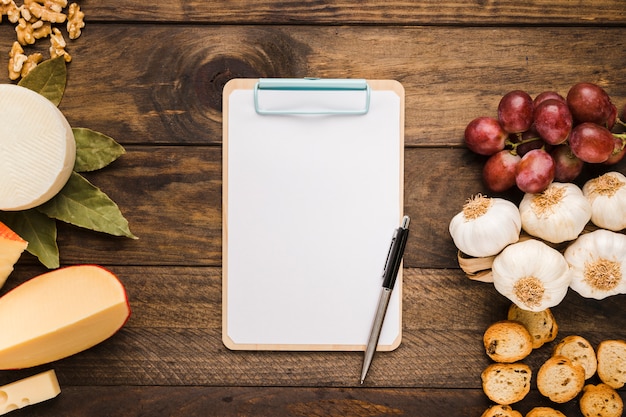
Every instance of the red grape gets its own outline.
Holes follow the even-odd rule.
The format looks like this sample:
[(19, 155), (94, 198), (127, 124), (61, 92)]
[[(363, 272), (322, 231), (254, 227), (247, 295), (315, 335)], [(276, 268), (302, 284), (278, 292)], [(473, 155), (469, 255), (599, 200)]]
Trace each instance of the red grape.
[(522, 192), (529, 193), (540, 193), (546, 189), (554, 179), (555, 169), (555, 163), (553, 158), (544, 149), (536, 149), (530, 151), (522, 157), (517, 166), (516, 173), (516, 185)]
[(606, 128), (594, 123), (587, 122), (576, 126), (572, 131), (569, 140), (569, 144), (573, 153), (579, 158), (585, 162), (592, 163), (601, 163), (606, 161), (611, 155), (615, 148), (614, 138), (611, 132)]
[(615, 164), (619, 162), (623, 159), (626, 154), (626, 147), (623, 140), (619, 138), (614, 136), (614, 150), (611, 155), (607, 160), (602, 163), (606, 165), (611, 165)]
[(605, 126), (612, 112), (612, 105), (608, 94), (600, 87), (592, 83), (579, 83), (571, 87), (567, 95), (567, 102), (576, 123), (590, 122)]
[(546, 99), (537, 106), (534, 111), (535, 128), (541, 137), (548, 143), (553, 145), (557, 145), (566, 141), (571, 131), (573, 124), (573, 119), (569, 109), (566, 103), (555, 99)]
[(497, 119), (490, 117), (483, 116), (472, 120), (467, 126), (465, 130), (465, 143), (470, 150), (478, 154), (485, 155), (491, 155), (499, 151), (504, 149), (506, 140), (508, 136), (507, 132), (503, 129)]
[(515, 175), (517, 165), (521, 159), (521, 157), (512, 153), (508, 150), (503, 150), (489, 157), (483, 168), (483, 180), (491, 192), (501, 192), (509, 189), (516, 185)]
[(526, 92), (519, 90), (515, 90), (508, 93), (501, 98), (498, 107), (498, 119), (506, 131), (510, 133), (520, 133), (529, 129), (533, 120), (533, 102), (531, 97)]
[(565, 103), (566, 103), (566, 101), (564, 97), (558, 93), (554, 91), (545, 91), (536, 96), (533, 102), (533, 105), (535, 108), (544, 101), (550, 99), (554, 99), (559, 100)]
[(571, 182), (579, 176), (584, 166), (584, 162), (574, 155), (567, 144), (563, 144), (555, 147), (550, 153), (555, 162), (555, 172), (554, 179), (559, 182)]
[(617, 120), (617, 107), (613, 104), (611, 102), (611, 112), (610, 112), (607, 120), (606, 127), (610, 130), (612, 130)]

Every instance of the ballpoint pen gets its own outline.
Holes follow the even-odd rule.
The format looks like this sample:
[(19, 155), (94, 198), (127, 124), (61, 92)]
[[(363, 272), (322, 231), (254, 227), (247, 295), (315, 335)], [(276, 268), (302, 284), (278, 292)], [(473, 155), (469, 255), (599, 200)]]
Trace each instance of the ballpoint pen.
[(361, 375), (361, 384), (363, 384), (378, 344), (379, 339), (383, 323), (390, 298), (399, 270), (404, 252), (408, 236), (410, 217), (404, 216), (401, 226), (395, 230), (387, 257), (383, 274), (383, 285), (370, 335), (365, 352), (363, 365)]

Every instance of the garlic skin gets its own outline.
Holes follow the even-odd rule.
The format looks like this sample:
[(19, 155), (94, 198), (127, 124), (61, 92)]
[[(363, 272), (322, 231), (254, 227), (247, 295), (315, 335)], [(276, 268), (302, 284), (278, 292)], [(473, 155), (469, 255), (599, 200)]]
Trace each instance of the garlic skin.
[(600, 300), (612, 295), (626, 293), (626, 241), (626, 235), (602, 229), (582, 235), (565, 250), (564, 256), (572, 271), (572, 280), (569, 286), (583, 297)]
[(496, 255), (508, 245), (518, 241), (521, 230), (521, 221), (519, 211), (516, 205), (509, 201), (501, 198), (491, 198), (478, 194), (472, 198), (463, 206), (463, 210), (454, 216), (449, 225), (449, 232), (456, 246), (461, 252), (474, 257), (484, 257)]
[(535, 194), (526, 193), (520, 203), (519, 209), (522, 222), (522, 228), (531, 235), (552, 243), (560, 243), (576, 239), (582, 231), (591, 218), (592, 212), (591, 205), (579, 187), (574, 184), (553, 182), (544, 192)]
[(561, 253), (542, 242), (536, 239), (530, 239), (510, 245), (495, 257), (492, 267), (493, 282), (496, 290), (506, 297), (523, 310), (538, 312), (557, 305), (562, 301), (568, 290), (571, 279), (570, 267)]
[(619, 231), (626, 228), (626, 176), (618, 172), (609, 172), (590, 180), (585, 183), (582, 189), (583, 193), (590, 203), (592, 211), (591, 218), (591, 222), (599, 227), (613, 231)]

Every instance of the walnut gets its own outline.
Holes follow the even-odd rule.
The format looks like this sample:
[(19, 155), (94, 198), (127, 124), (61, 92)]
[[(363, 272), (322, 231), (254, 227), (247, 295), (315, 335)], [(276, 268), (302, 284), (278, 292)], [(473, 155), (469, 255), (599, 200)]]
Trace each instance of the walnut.
[(22, 65), (21, 76), (22, 77), (24, 77), (43, 60), (43, 55), (40, 53), (35, 53), (30, 55), (29, 55)]
[(15, 29), (17, 34), (17, 38), (18, 42), (22, 45), (30, 45), (35, 43), (34, 30), (31, 23), (28, 22), (22, 18), (18, 19), (18, 24)]
[(34, 28), (33, 35), (35, 39), (39, 39), (44, 38), (52, 34), (52, 26), (50, 22), (44, 22), (40, 20), (32, 24), (33, 30)]
[(81, 34), (81, 29), (85, 27), (84, 18), (84, 13), (80, 9), (79, 5), (73, 2), (69, 7), (68, 13), (67, 30), (69, 34), (69, 39), (77, 39)]
[(9, 58), (8, 68), (9, 78), (14, 81), (20, 77), (24, 62), (27, 60), (27, 56), (23, 54), (24, 51), (19, 42), (15, 41), (9, 54), (10, 60)]
[(11, 23), (17, 23), (19, 19), (20, 13), (19, 9), (13, 0), (3, 0), (0, 4), (0, 22), (2, 15), (7, 15), (8, 19)]
[(58, 28), (53, 28), (53, 33), (50, 38), (51, 45), (49, 49), (51, 58), (55, 58), (61, 56), (63, 56), (66, 62), (70, 62), (72, 58), (69, 54), (65, 51), (66, 43), (61, 32)]
[(62, 8), (60, 9), (56, 6), (56, 2), (46, 2), (45, 4), (41, 4), (37, 2), (32, 2), (28, 5), (28, 9), (32, 14), (32, 15), (41, 20), (53, 23), (61, 23), (65, 22), (67, 16), (62, 12)]

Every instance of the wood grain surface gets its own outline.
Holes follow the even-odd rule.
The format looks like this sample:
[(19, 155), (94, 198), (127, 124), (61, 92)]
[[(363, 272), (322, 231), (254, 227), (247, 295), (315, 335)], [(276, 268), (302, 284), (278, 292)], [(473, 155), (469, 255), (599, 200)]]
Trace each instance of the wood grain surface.
[[(480, 179), (484, 158), (472, 154), (463, 147), (463, 130), (471, 118), (494, 114), (500, 97), (512, 89), (523, 89), (534, 95), (547, 89), (565, 93), (577, 81), (595, 82), (604, 87), (621, 110), (626, 103), (626, 4), (621, 0), (579, 1), (399, 1), (180, 1), (141, 3), (134, 0), (79, 1), (88, 21), (81, 38), (67, 43), (74, 60), (68, 65), (68, 85), (60, 107), (73, 127), (87, 127), (108, 134), (126, 147), (127, 153), (108, 168), (89, 174), (88, 178), (117, 202), (139, 240), (119, 239), (65, 225), (58, 227), (61, 264), (98, 263), (116, 272), (128, 291), (133, 315), (123, 330), (94, 348), (44, 367), (0, 372), (0, 385), (53, 367), (58, 374), (63, 394), (50, 402), (15, 412), (15, 416), (394, 416), (480, 416), (490, 403), (481, 390), (480, 372), (490, 363), (482, 346), (482, 334), (490, 323), (504, 318), (509, 304), (491, 285), (469, 280), (458, 267), (455, 248), (447, 231), (449, 221), (470, 195), (486, 191)], [(376, 355), (364, 387), (358, 379), (363, 354), (356, 352), (231, 352), (221, 342), (222, 125), (222, 88), (229, 79), (240, 77), (307, 77), (394, 79), (402, 83), (406, 91), (405, 212), (414, 219), (405, 257), (403, 296), (403, 341), (397, 351)], [(554, 311), (562, 337), (573, 333), (586, 337), (595, 345), (605, 339), (625, 338), (626, 295), (593, 302), (571, 292)], [(539, 394), (533, 381), (531, 394), (514, 407), (524, 414), (536, 405), (551, 405), (570, 416), (581, 416), (576, 401), (557, 406)], [(24, 255), (0, 295), (45, 270), (30, 255)], [(0, 82), (10, 82), (4, 70), (15, 34), (13, 26), (3, 19), (0, 30)], [(527, 361), (535, 372), (551, 352), (552, 344), (535, 351)], [(602, 171), (597, 167), (588, 169), (579, 182)], [(45, 41), (27, 50), (48, 52)], [(504, 196), (518, 202), (522, 195), (509, 191)], [(626, 173), (626, 161), (612, 168)]]

